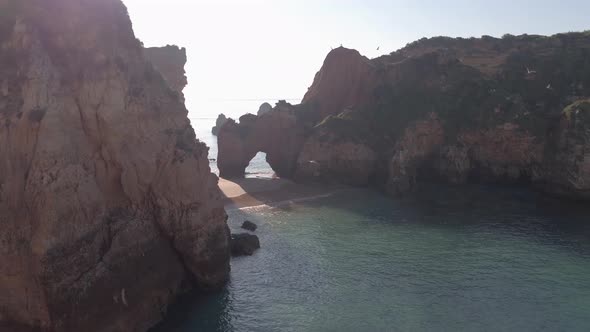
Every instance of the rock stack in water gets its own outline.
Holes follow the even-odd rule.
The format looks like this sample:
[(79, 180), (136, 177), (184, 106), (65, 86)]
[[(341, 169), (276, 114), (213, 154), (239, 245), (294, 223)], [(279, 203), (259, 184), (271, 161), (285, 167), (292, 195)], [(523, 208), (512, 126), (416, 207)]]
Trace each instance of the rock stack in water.
[(126, 8), (120, 0), (44, 0), (12, 1), (0, 0), (0, 194), (0, 331), (33, 328), (45, 331), (144, 331), (160, 319), (166, 307), (187, 284), (211, 289), (223, 284), (229, 273), (229, 232), (216, 178), (210, 171), (207, 158), (208, 147), (196, 140), (181, 98), (146, 59), (140, 42), (135, 38)]

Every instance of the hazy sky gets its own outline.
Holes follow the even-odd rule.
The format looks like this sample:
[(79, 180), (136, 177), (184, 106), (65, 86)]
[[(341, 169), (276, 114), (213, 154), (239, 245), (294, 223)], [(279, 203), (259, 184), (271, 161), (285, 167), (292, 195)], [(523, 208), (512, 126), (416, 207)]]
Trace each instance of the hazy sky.
[(343, 46), (356, 49), (370, 58), (393, 51), (420, 37), (444, 35), (468, 37), (485, 35), (500, 36), (506, 33), (552, 34), (560, 32), (590, 29), (590, 0), (529, 0), (525, 1), (513, 0), (482, 1), (478, 0), (412, 0), (251, 0), (123, 0), (128, 6), (136, 35), (148, 46), (175, 44), (186, 47), (188, 54), (187, 74), (189, 83), (184, 92), (191, 115), (216, 115), (220, 109), (207, 105), (223, 103), (219, 100), (238, 100), (245, 99), (266, 100), (273, 103), (278, 99), (301, 98), (311, 84), (314, 76), (331, 47)]

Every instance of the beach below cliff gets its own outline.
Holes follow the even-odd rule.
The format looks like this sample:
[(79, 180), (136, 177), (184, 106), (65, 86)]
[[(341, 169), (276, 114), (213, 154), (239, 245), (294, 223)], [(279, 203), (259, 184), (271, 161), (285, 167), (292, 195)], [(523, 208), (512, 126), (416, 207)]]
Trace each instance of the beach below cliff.
[(320, 198), (327, 197), (346, 188), (346, 186), (339, 185), (305, 184), (301, 184), (295, 183), (289, 180), (275, 177), (254, 177), (256, 178), (228, 179), (219, 178), (219, 186), (224, 198), (224, 204), (227, 209), (238, 209), (261, 206), (276, 206)]

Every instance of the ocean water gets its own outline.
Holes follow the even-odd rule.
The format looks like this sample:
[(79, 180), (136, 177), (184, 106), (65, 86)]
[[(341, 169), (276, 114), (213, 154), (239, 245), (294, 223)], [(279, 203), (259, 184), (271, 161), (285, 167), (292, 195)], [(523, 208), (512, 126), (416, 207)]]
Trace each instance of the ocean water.
[(189, 294), (172, 306), (166, 320), (153, 331), (494, 331), (590, 331), (590, 208), (561, 202), (522, 188), (475, 185), (454, 187), (429, 185), (414, 195), (401, 200), (388, 198), (368, 190), (348, 189), (325, 198), (281, 205), (228, 211), (230, 228), (236, 233), (245, 218), (257, 223), (262, 248), (252, 256), (233, 258), (231, 280), (222, 291), (205, 295)]

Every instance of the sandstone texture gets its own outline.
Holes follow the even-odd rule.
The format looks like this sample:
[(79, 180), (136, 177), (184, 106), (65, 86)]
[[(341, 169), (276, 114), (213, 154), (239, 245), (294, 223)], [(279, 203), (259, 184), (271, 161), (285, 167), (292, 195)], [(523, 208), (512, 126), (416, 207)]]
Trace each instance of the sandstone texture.
[[(241, 176), (244, 167), (261, 147), (252, 137), (264, 137), (263, 141), (272, 143), (275, 157), (272, 166), (281, 165), (280, 175), (300, 181), (324, 181), (376, 186), (393, 195), (400, 195), (413, 190), (419, 181), (519, 183), (529, 184), (548, 192), (580, 199), (588, 198), (588, 147), (587, 101), (590, 97), (590, 32), (557, 34), (549, 37), (532, 35), (473, 38), (469, 39), (440, 37), (416, 41), (397, 51), (374, 59), (367, 59), (354, 50), (336, 48), (329, 53), (300, 105), (293, 105), (292, 121), (287, 129), (277, 120), (261, 126), (239, 124), (219, 137), (219, 155), (232, 160), (226, 174)], [(253, 117), (253, 123), (258, 123), (262, 117)], [(268, 128), (282, 128), (275, 132)]]
[(163, 47), (152, 47), (144, 49), (144, 55), (153, 65), (156, 70), (160, 73), (173, 91), (177, 92), (184, 102), (184, 95), (182, 91), (187, 84), (187, 76), (186, 78), (184, 67), (187, 61), (186, 50), (185, 48), (179, 48), (178, 46), (170, 45)]
[(135, 38), (126, 9), (120, 0), (42, 0), (14, 1), (0, 0), (0, 326), (15, 326), (43, 331), (144, 331), (160, 319), (171, 301), (186, 287), (218, 288), (227, 278), (229, 271), (229, 232), (216, 178), (209, 170), (206, 145), (197, 141), (178, 91), (183, 88), (167, 82), (145, 57), (140, 42)]

